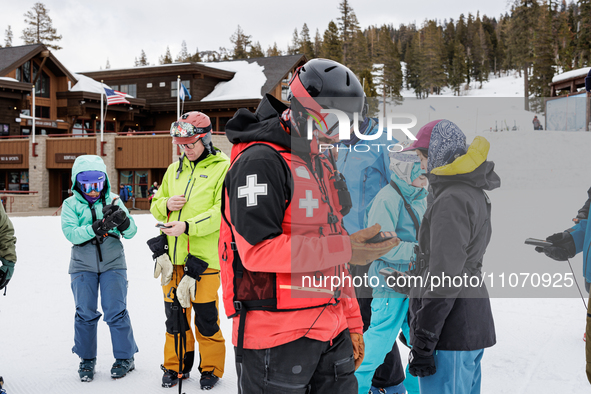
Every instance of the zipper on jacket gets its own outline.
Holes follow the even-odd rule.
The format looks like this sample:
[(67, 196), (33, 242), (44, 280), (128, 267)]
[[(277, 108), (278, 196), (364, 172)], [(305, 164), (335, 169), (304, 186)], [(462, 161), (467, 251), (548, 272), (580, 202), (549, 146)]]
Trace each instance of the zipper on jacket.
[[(193, 177), (194, 172), (197, 166), (196, 165), (192, 167), (192, 170), (187, 181), (187, 184), (185, 188), (184, 194), (187, 202), (188, 202), (190, 194), (192, 190), (192, 185), (190, 191), (189, 189), (189, 194), (187, 196), (187, 189), (188, 191), (190, 185), (194, 184), (195, 180)], [(173, 248), (174, 259), (173, 263), (176, 265), (178, 237), (175, 237), (174, 250)], [(179, 211), (177, 220), (180, 221), (181, 214), (182, 212), (182, 207)], [(190, 168), (191, 167), (191, 163), (189, 163)]]

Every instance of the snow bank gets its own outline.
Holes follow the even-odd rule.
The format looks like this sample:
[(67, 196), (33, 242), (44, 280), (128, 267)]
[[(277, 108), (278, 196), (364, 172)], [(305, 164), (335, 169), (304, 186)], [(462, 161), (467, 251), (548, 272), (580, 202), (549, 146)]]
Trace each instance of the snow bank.
[(267, 79), (264, 73), (264, 67), (255, 62), (251, 63), (244, 61), (226, 61), (228, 62), (201, 63), (209, 67), (235, 72), (234, 76), (230, 81), (218, 83), (212, 92), (201, 100), (202, 102), (228, 100), (255, 99), (262, 99), (261, 90)]

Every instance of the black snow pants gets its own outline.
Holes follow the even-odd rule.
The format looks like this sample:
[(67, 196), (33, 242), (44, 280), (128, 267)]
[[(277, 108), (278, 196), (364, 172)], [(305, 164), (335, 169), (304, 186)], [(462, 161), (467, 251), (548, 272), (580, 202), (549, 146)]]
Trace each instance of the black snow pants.
[(346, 329), (333, 339), (331, 345), (330, 341), (322, 342), (304, 337), (289, 343), (272, 348), (256, 350), (250, 349), (243, 349), (243, 363), (237, 364), (238, 394), (307, 394), (322, 393), (357, 394), (358, 387), (354, 372), (353, 350), (349, 330)]

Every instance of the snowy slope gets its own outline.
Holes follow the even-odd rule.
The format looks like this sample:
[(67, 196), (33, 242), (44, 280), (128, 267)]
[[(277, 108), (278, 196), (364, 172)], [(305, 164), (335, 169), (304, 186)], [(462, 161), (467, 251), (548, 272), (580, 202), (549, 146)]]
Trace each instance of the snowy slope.
[[(4, 376), (9, 393), (120, 393), (141, 393), (174, 392), (160, 387), (164, 324), (163, 302), (158, 280), (152, 278), (153, 263), (145, 241), (156, 234), (154, 218), (146, 214), (134, 216), (139, 228), (137, 236), (124, 242), (128, 261), (129, 291), (129, 309), (140, 351), (136, 356), (136, 370), (121, 380), (113, 381), (108, 374), (112, 360), (107, 326), (101, 321), (99, 329), (98, 373), (93, 383), (79, 383), (76, 372), (78, 360), (72, 353), (74, 308), (67, 272), (70, 246), (61, 233), (59, 217), (13, 217), (18, 239), (18, 266), (6, 297), (0, 297), (0, 373)], [(493, 203), (493, 237), (484, 262), (485, 270), (489, 272), (509, 264), (518, 271), (569, 273), (568, 265), (551, 261), (522, 243), (526, 237), (542, 237), (570, 226), (570, 220), (585, 200), (586, 190), (591, 184), (591, 156), (583, 154), (591, 144), (591, 133), (542, 133), (533, 133), (490, 133), (486, 136), (492, 143), (491, 153), (503, 182), (503, 188), (489, 193)], [(497, 331), (498, 344), (486, 351), (483, 361), (483, 393), (585, 393), (590, 390), (584, 372), (584, 343), (581, 339), (585, 324), (585, 312), (580, 298), (574, 290), (565, 298), (554, 299), (555, 289), (546, 289), (540, 296), (545, 298), (516, 299), (496, 298), (492, 301)], [(225, 375), (215, 393), (236, 393), (232, 348), (228, 345)], [(198, 382), (192, 377), (184, 386), (187, 393), (198, 392)], [(581, 255), (573, 259), (577, 279), (581, 280)], [(222, 328), (226, 338), (230, 338), (230, 322), (222, 317)], [(497, 297), (505, 297), (507, 293), (499, 292)]]

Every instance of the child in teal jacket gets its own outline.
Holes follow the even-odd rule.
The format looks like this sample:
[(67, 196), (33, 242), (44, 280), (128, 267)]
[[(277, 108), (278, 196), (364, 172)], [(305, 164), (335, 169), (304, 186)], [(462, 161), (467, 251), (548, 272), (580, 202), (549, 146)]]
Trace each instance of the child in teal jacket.
[(99, 156), (85, 155), (77, 158), (72, 169), (72, 187), (73, 195), (63, 202), (61, 217), (62, 231), (68, 240), (73, 243), (69, 271), (76, 308), (74, 346), (72, 350), (82, 359), (78, 370), (81, 381), (92, 381), (96, 364), (97, 346), (97, 326), (101, 315), (97, 309), (99, 289), (100, 290), (102, 311), (105, 315), (104, 319), (109, 325), (115, 362), (111, 369), (111, 377), (116, 378), (123, 377), (128, 372), (134, 369), (134, 354), (138, 351), (126, 306), (127, 288), (126, 262), (121, 237), (128, 239), (136, 234), (138, 228), (117, 194), (112, 193), (104, 162)]

